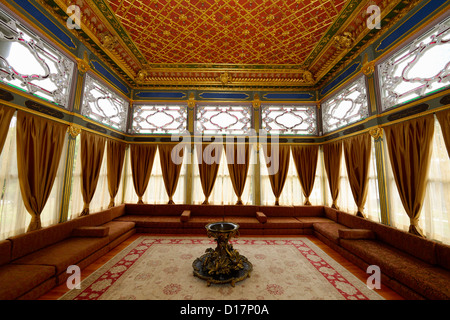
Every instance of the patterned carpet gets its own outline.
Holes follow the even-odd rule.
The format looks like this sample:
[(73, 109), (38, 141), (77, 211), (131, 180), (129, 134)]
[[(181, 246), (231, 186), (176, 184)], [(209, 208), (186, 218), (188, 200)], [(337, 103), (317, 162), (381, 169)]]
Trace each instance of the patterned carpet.
[(64, 300), (238, 300), (242, 299), (257, 300), (381, 300), (384, 299), (332, 259), (312, 242), (305, 238), (278, 238), (266, 239), (238, 238), (231, 241), (233, 247), (253, 264), (252, 276), (238, 283), (233, 287), (229, 284), (212, 284), (208, 287), (205, 281), (193, 276), (192, 262), (203, 254), (207, 248), (215, 248), (216, 244), (213, 239), (202, 237), (184, 237), (142, 236), (135, 241), (81, 283), (81, 289), (73, 289), (59, 299)]

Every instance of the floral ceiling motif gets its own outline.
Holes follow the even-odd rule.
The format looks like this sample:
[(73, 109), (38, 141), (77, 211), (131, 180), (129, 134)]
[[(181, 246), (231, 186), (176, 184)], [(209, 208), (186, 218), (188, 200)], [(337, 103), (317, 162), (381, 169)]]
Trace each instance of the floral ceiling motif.
[(349, 55), (369, 41), (367, 36), (377, 33), (367, 28), (368, 6), (375, 5), (380, 7), (383, 19), (389, 14), (400, 12), (398, 5), (404, 7), (415, 0), (271, 0), (111, 0), (37, 0), (55, 16), (59, 16), (60, 20), (67, 19), (64, 15), (69, 5), (78, 5), (81, 10), (81, 31), (78, 35), (103, 55), (133, 87), (172, 88), (178, 86), (256, 88), (313, 88), (338, 68)]

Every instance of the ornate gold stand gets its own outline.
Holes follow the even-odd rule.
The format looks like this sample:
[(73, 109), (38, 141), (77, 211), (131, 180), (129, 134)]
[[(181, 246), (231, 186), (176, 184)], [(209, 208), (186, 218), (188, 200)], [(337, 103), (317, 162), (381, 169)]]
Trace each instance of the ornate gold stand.
[(206, 225), (208, 237), (214, 237), (218, 246), (214, 249), (210, 248), (205, 251), (205, 254), (195, 260), (192, 265), (194, 270), (194, 276), (207, 281), (207, 287), (212, 283), (217, 284), (231, 283), (234, 288), (236, 282), (241, 281), (249, 277), (253, 267), (246, 257), (239, 254), (239, 252), (233, 249), (232, 245), (228, 243), (229, 239), (238, 234), (239, 225), (229, 222), (216, 222)]

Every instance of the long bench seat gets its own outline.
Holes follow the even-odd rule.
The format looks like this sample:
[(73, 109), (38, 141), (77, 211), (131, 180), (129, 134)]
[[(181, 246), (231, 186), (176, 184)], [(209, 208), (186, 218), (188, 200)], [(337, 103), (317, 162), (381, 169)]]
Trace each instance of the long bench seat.
[(206, 235), (205, 224), (218, 221), (231, 221), (239, 224), (240, 235), (280, 235), (309, 234), (314, 235), (319, 239), (365, 271), (369, 265), (378, 265), (381, 271), (381, 282), (408, 299), (450, 299), (450, 246), (416, 236), (391, 227), (323, 206), (244, 206), (222, 205), (170, 205), (124, 204), (119, 206), (0, 241), (0, 299), (35, 299), (60, 284), (64, 283), (70, 275), (66, 272), (68, 265), (77, 265), (82, 269), (136, 232), (158, 234), (197, 234)]
[[(217, 221), (228, 221), (238, 223), (241, 235), (287, 235), (312, 234), (365, 271), (370, 264), (380, 266), (382, 283), (409, 299), (450, 299), (450, 246), (413, 235), (397, 229), (324, 206), (268, 206), (162, 205), (137, 205), (127, 204), (126, 214), (115, 220), (135, 222), (138, 232), (163, 233), (196, 233), (205, 234), (205, 224)], [(166, 217), (162, 212), (167, 212)]]
[(133, 234), (135, 230), (135, 222), (123, 222), (114, 220), (125, 213), (125, 204), (101, 212), (81, 217), (38, 230), (29, 232), (0, 241), (0, 300), (15, 299), (35, 299), (56, 286), (65, 282), (70, 275), (66, 269), (71, 265), (76, 265), (82, 269), (96, 260)]

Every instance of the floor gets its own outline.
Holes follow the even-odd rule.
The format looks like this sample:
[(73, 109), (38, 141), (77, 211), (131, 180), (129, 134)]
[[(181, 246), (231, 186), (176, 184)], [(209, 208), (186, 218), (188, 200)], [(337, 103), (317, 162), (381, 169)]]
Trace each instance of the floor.
[[(313, 236), (303, 235), (300, 237), (306, 237), (315, 244), (332, 258), (353, 274), (362, 281), (366, 282), (368, 274), (352, 263), (347, 260), (335, 251)], [(109, 252), (81, 271), (81, 281), (99, 268), (143, 234), (135, 234), (126, 240)], [(62, 284), (40, 297), (39, 300), (56, 300), (68, 291), (66, 284)], [(377, 290), (377, 293), (387, 300), (404, 300), (401, 296), (387, 287), (381, 284), (381, 289)]]

